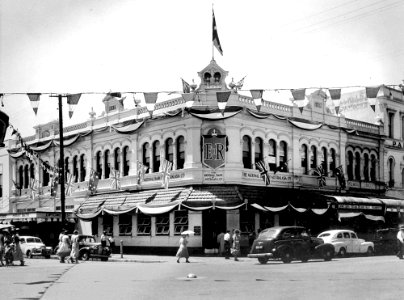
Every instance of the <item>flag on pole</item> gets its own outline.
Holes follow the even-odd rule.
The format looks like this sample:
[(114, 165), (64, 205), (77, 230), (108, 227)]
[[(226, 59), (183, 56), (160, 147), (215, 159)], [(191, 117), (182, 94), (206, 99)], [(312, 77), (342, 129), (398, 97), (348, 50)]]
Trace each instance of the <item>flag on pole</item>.
[(344, 173), (342, 165), (337, 168), (334, 169), (334, 174), (335, 174), (337, 178), (341, 189), (345, 189), (346, 187), (346, 182)]
[(213, 23), (213, 27), (212, 36), (213, 44), (222, 56), (223, 56), (223, 52), (218, 35), (217, 29), (214, 12), (212, 8)]
[(182, 81), (183, 93), (190, 93), (191, 91), (191, 87), (185, 80), (181, 78)]
[(270, 179), (269, 174), (264, 161), (260, 161), (256, 163), (256, 165), (260, 172), (260, 174), (265, 183), (266, 186), (270, 185)]
[(138, 180), (138, 184), (142, 184), (140, 183), (143, 182), (145, 174), (148, 168), (147, 166), (143, 165), (143, 163), (139, 161), (137, 161), (137, 168)]
[(59, 179), (59, 177), (58, 172), (54, 172), (56, 173), (53, 173), (51, 183), (51, 195), (52, 197), (56, 197), (58, 189)]
[(326, 186), (326, 180), (325, 173), (324, 169), (322, 165), (319, 165), (314, 171), (314, 172), (317, 176), (318, 182), (320, 188), (324, 186)]
[(170, 172), (172, 168), (173, 163), (167, 160), (165, 158), (162, 164), (162, 169), (163, 175), (162, 180), (162, 184), (165, 189), (168, 189), (169, 182), (170, 176)]
[(68, 95), (67, 96), (67, 103), (69, 106), (69, 118), (72, 118), (74, 110), (81, 96), (81, 94), (70, 94)]
[(30, 100), (31, 105), (36, 116), (37, 114), (40, 98), (41, 93), (29, 93), (27, 94)]
[(111, 173), (111, 178), (110, 176), (111, 182), (111, 188), (116, 190), (120, 189), (120, 174), (119, 170), (112, 170)]
[(33, 178), (31, 178), (30, 183), (30, 187), (31, 199), (34, 200), (35, 200), (36, 195), (37, 191), (37, 181)]
[(65, 191), (65, 193), (66, 197), (67, 196), (71, 195), (72, 191), (72, 185), (73, 175), (69, 172), (66, 173)]
[(12, 180), (14, 186), (16, 190), (17, 192), (18, 190), (18, 192), (17, 196), (21, 196), (21, 189), (22, 189), (21, 187), (16, 181)]
[(97, 192), (97, 188), (99, 179), (98, 173), (92, 169), (90, 175), (89, 183), (88, 188), (90, 192), (91, 195), (95, 194)]

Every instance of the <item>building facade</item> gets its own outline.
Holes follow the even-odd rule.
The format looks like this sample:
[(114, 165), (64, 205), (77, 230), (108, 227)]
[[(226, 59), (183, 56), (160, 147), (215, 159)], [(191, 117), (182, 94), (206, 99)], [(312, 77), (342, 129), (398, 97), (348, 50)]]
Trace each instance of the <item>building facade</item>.
[[(352, 227), (364, 236), (379, 227), (394, 226), (401, 222), (401, 212), (404, 208), (403, 195), (403, 127), (403, 100), (401, 91), (382, 86), (378, 99), (380, 114), (387, 119), (373, 123), (346, 117), (349, 109), (345, 106), (344, 116), (336, 114), (325, 99), (326, 95), (321, 89), (306, 95), (309, 102), (304, 108), (263, 100), (259, 110), (253, 98), (242, 94), (237, 86), (225, 82), (228, 73), (213, 61), (199, 73), (200, 86), (192, 86), (191, 93), (177, 96), (157, 103), (152, 114), (144, 105), (128, 110), (124, 108), (124, 98), (119, 94), (109, 94), (103, 99), (106, 115), (97, 118), (93, 113), (88, 121), (64, 129), (64, 162), (59, 161), (59, 129), (56, 121), (36, 126), (36, 136), (22, 138), (36, 156), (30, 159), (18, 140), (10, 140), (1, 155), (3, 194), (0, 221), (15, 224), (53, 244), (62, 226), (60, 222), (60, 192), (53, 183), (55, 175), (46, 168), (41, 167), (41, 163), (56, 167), (64, 163), (67, 192), (65, 207), (70, 227), (78, 226), (83, 233), (100, 235), (105, 231), (122, 241), (126, 251), (164, 251), (177, 248), (180, 233), (187, 229), (195, 232), (189, 243), (196, 251), (214, 252), (217, 247), (216, 236), (222, 231), (240, 228), (244, 236), (243, 247), (248, 248), (248, 235), (268, 226), (297, 224), (307, 226), (314, 234), (329, 228)], [(218, 107), (219, 93), (225, 93), (229, 97), (225, 109)], [(256, 166), (261, 161), (266, 169), (269, 180), (265, 181), (265, 173)], [(335, 171), (341, 166), (346, 182), (342, 183), (342, 176)], [(172, 170), (165, 170), (166, 161), (172, 162)]]

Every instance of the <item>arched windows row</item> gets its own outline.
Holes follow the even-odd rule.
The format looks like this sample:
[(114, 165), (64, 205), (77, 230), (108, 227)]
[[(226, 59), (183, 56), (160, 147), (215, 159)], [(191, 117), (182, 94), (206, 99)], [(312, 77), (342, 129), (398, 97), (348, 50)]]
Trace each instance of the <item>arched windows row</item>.
[(361, 153), (357, 151), (353, 152), (354, 151), (348, 150), (346, 157), (346, 167), (348, 180), (353, 180), (369, 182), (369, 181), (373, 182), (376, 181), (377, 163), (378, 158), (377, 158), (376, 154)]
[(303, 174), (312, 175), (313, 170), (314, 170), (321, 166), (326, 177), (327, 176), (335, 176), (334, 171), (337, 166), (336, 163), (336, 150), (333, 148), (327, 149), (329, 148), (323, 147), (319, 148), (314, 145), (310, 146), (306, 145), (307, 144), (302, 144), (300, 149), (301, 165), (302, 170)]
[(159, 141), (155, 141), (150, 144), (147, 142), (142, 145), (141, 152), (141, 160), (142, 164), (148, 167), (147, 173), (159, 172), (161, 164), (162, 157), (169, 161), (173, 164), (173, 169), (183, 169), (185, 162), (185, 140), (183, 136), (180, 136), (174, 140), (172, 138), (168, 138), (162, 146)]
[(97, 151), (95, 155), (95, 170), (98, 174), (99, 178), (103, 179), (110, 178), (113, 171), (119, 171), (120, 177), (129, 175), (130, 163), (129, 146), (125, 146), (121, 148), (117, 147), (112, 150)]
[(19, 187), (24, 189), (29, 188), (30, 180), (31, 178), (35, 178), (35, 167), (33, 163), (29, 163), (31, 164), (20, 165), (17, 170), (17, 175), (16, 182)]
[[(284, 141), (279, 142), (279, 144), (273, 139), (268, 140), (268, 146), (267, 155), (264, 154), (264, 142), (262, 138), (258, 137), (254, 138), (254, 143), (252, 143), (252, 138), (247, 135), (243, 135), (242, 155), (242, 159), (243, 167), (247, 169), (255, 169), (255, 164), (260, 161), (266, 161), (270, 170), (278, 172), (288, 172), (288, 144)], [(254, 153), (254, 156), (251, 154)]]

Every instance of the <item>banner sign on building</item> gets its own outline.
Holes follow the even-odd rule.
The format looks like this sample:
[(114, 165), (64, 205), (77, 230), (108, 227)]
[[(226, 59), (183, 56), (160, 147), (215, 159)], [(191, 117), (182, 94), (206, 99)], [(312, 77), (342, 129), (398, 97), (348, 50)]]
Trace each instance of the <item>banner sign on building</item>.
[(221, 135), (217, 129), (211, 129), (208, 133), (208, 135), (202, 135), (202, 162), (205, 166), (215, 170), (216, 169), (221, 167), (225, 165), (226, 155), (226, 147), (227, 139), (226, 135)]

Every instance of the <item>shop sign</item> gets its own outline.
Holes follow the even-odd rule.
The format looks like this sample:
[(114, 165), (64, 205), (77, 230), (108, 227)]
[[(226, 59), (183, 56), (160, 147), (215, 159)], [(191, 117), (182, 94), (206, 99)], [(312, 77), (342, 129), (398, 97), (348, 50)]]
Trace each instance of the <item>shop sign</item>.
[[(295, 176), (287, 173), (281, 174), (283, 173), (279, 173), (275, 174), (270, 174), (270, 181), (275, 183), (290, 183), (294, 181), (295, 183), (299, 182), (300, 177), (299, 176)], [(262, 181), (262, 178), (260, 174), (256, 171), (250, 171), (252, 172), (246, 171), (242, 171), (242, 177), (246, 179), (256, 179)]]
[(360, 210), (381, 210), (383, 209), (382, 206), (371, 205), (367, 205), (351, 204), (339, 204), (338, 207), (339, 209), (343, 209)]
[(177, 172), (175, 173), (171, 172), (170, 175), (170, 180), (182, 179), (185, 178), (185, 172)]
[(203, 175), (203, 179), (204, 183), (223, 183), (224, 181), (224, 176), (223, 172), (204, 172)]
[(210, 134), (202, 136), (202, 164), (212, 169), (216, 169), (221, 167), (225, 165), (226, 153), (226, 135), (220, 135), (216, 129), (210, 130)]
[(388, 140), (386, 140), (386, 146), (388, 146), (392, 148), (401, 149), (403, 149), (404, 145), (404, 141)]

